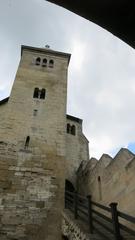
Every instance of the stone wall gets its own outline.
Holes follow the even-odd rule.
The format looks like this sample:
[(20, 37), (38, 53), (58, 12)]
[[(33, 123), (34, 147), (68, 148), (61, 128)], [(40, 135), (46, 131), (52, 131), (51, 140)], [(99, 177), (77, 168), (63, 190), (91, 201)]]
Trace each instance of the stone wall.
[(94, 165), (93, 163), (93, 159), (89, 161), (85, 168), (79, 168), (78, 173), (78, 180), (79, 190), (82, 194), (86, 195), (91, 194), (94, 201), (100, 202), (105, 205), (107, 205), (112, 202), (118, 202), (118, 208), (124, 212), (129, 214), (135, 216), (134, 200), (135, 198), (135, 175), (134, 177), (135, 169), (135, 155), (126, 149), (121, 149), (118, 153), (113, 159), (108, 155), (103, 155), (99, 161), (94, 160)]
[(87, 139), (84, 135), (82, 131), (82, 120), (80, 119), (74, 120), (74, 116), (72, 120), (72, 117), (71, 119), (67, 118), (67, 124), (70, 124), (70, 126), (75, 126), (75, 135), (69, 134), (67, 132), (66, 137), (66, 157), (67, 165), (66, 178), (70, 181), (71, 181), (74, 186), (76, 186), (76, 172), (79, 166), (82, 161), (86, 161), (86, 163), (89, 159), (89, 149), (88, 145), (89, 143)]
[[(88, 141), (82, 133), (82, 124), (73, 120), (77, 119), (72, 116), (72, 120), (66, 118), (67, 77), (68, 63), (70, 58), (70, 54), (61, 53), (47, 49), (40, 49), (31, 47), (23, 46), (21, 59), (12, 90), (10, 98), (2, 104), (0, 104), (0, 239), (3, 240), (17, 239), (22, 240), (55, 240), (61, 239), (61, 212), (64, 207), (64, 201), (65, 179), (67, 178), (75, 184), (76, 178), (75, 172), (82, 160), (88, 160)], [(45, 99), (33, 98), (34, 88), (45, 89), (46, 93)], [(67, 122), (76, 125), (76, 135), (67, 134), (66, 129)], [(44, 58), (47, 60), (47, 65), (43, 67), (41, 62)], [(50, 68), (48, 64), (51, 59), (53, 59), (54, 65)], [(41, 61), (38, 65), (35, 64), (37, 57), (40, 57)], [(26, 147), (26, 140), (28, 136), (29, 142)]]
[[(0, 106), (0, 229), (0, 240), (16, 239), (23, 240), (48, 240), (61, 239), (61, 212), (64, 207), (65, 168), (66, 160), (66, 140), (65, 136), (66, 132), (66, 105), (67, 77), (68, 63), (70, 55), (49, 50), (43, 49), (39, 49), (26, 46), (22, 48), (22, 55), (9, 101)], [(53, 68), (45, 67), (35, 64), (36, 57), (46, 58), (48, 62), (53, 58), (54, 64)], [(33, 98), (33, 94), (36, 87), (46, 89), (46, 95), (45, 99)], [(26, 147), (26, 140), (29, 135), (29, 143)], [(37, 109), (36, 116), (33, 112)]]
[[(31, 153), (26, 151), (21, 153), (21, 159), (19, 156), (19, 165), (18, 162), (18, 154), (14, 145), (8, 144), (8, 148), (5, 149), (5, 143), (0, 143), (0, 149), (1, 153), (3, 152), (0, 157), (0, 240), (13, 239), (17, 239), (21, 240), (28, 239), (33, 239), (44, 223), (47, 217), (48, 210), (53, 207), (53, 203), (56, 199), (56, 194), (58, 191), (57, 181), (54, 176), (52, 170), (43, 169), (42, 165), (38, 166), (39, 158), (35, 159), (35, 158), (30, 157)], [(24, 163), (24, 158), (26, 159), (27, 156), (27, 167)], [(34, 162), (33, 167), (30, 162), (30, 158)], [(7, 159), (7, 152), (9, 152)], [(22, 158), (22, 164), (20, 163)]]

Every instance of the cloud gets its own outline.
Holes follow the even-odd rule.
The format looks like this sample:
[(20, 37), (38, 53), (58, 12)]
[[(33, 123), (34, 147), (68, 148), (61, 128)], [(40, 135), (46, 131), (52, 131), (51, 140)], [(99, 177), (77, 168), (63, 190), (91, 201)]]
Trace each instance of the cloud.
[(135, 126), (134, 122), (135, 116), (134, 110), (135, 94), (135, 54), (133, 49), (111, 34), (94, 24), (62, 8), (42, 0), (21, 1), (15, 0), (6, 0), (1, 2), (0, 15), (0, 27), (1, 31), (0, 44), (1, 59), (0, 78), (0, 99), (9, 95), (19, 61), (20, 57), (20, 45), (22, 44), (40, 47), (44, 47), (47, 43), (55, 50), (59, 50), (65, 52), (70, 52), (72, 55), (69, 67), (68, 90), (68, 104), (67, 109), (68, 113), (79, 117), (84, 120), (84, 131), (90, 142), (90, 155), (98, 158), (105, 152), (115, 154), (117, 149), (123, 146), (127, 146), (131, 142), (135, 142)]

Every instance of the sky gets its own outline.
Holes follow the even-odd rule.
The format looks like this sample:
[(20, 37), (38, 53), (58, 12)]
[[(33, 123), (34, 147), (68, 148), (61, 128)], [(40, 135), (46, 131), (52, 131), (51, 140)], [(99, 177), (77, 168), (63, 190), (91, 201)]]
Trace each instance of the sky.
[(113, 156), (124, 146), (135, 152), (135, 50), (105, 30), (93, 23), (65, 9), (50, 3), (44, 0), (1, 0), (0, 7), (0, 53), (1, 58), (0, 73), (0, 100), (10, 95), (10, 93), (20, 59), (20, 55), (21, 45), (27, 45), (35, 47), (45, 47), (46, 44), (50, 45), (51, 49), (64, 52), (71, 53), (72, 55), (69, 67), (68, 80), (68, 88), (67, 113), (83, 119), (83, 129), (85, 136), (89, 139), (90, 156), (99, 159), (104, 152)]

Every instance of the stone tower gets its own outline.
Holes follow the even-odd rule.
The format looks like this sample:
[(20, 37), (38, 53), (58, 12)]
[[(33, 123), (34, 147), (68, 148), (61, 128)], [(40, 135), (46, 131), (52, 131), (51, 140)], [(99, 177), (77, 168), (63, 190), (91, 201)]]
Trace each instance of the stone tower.
[[(1, 106), (0, 127), (0, 172), (1, 200), (0, 216), (2, 216), (0, 220), (1, 227), (0, 240), (14, 239), (25, 240), (23, 239), (33, 240), (44, 239), (51, 240), (60, 238), (61, 211), (64, 205), (64, 186), (65, 176), (66, 154), (66, 108), (67, 86), (67, 75), (68, 65), (70, 58), (70, 54), (63, 53), (47, 49), (43, 49), (25, 46), (22, 46), (21, 53), (21, 59), (16, 76), (10, 98), (6, 99), (4, 104)], [(5, 111), (5, 105), (8, 100), (8, 104)]]

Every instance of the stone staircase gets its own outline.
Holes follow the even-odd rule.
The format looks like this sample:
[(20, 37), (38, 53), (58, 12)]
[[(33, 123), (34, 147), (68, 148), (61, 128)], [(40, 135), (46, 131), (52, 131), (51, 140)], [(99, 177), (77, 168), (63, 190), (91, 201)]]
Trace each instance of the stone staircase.
[[(75, 231), (71, 228), (73, 228), (74, 224), (78, 226), (79, 230), (77, 231), (83, 232), (83, 234), (87, 235), (87, 239), (94, 239), (127, 240), (135, 240), (135, 217), (131, 216), (128, 215), (122, 212), (117, 209), (117, 203), (114, 202), (107, 206), (101, 204), (93, 201), (92, 200), (91, 196), (84, 197), (76, 192), (66, 191), (65, 192), (65, 208), (66, 206), (65, 215), (66, 215), (65, 219), (65, 225), (67, 224), (69, 232), (67, 235), (72, 236), (73, 232)], [(72, 224), (69, 224), (71, 220)]]
[[(62, 227), (63, 239), (68, 239), (68, 240), (72, 239), (77, 240), (115, 240), (113, 234), (109, 233), (98, 224), (94, 224), (95, 228), (96, 228), (92, 234), (89, 233), (89, 228), (88, 224), (83, 221), (79, 219), (74, 220), (74, 215), (71, 211), (66, 209), (63, 213), (63, 220)], [(131, 237), (128, 233), (127, 235), (124, 231), (121, 231), (123, 238), (119, 239), (120, 240), (135, 240), (135, 237)], [(111, 225), (108, 224), (107, 226), (111, 228)], [(102, 219), (103, 224), (105, 224), (105, 223)]]
[(100, 237), (100, 235), (96, 233), (92, 234), (89, 233), (89, 228), (87, 224), (84, 224), (84, 222), (80, 220), (77, 219), (77, 220), (74, 219), (74, 215), (70, 211), (66, 209), (63, 213), (62, 216), (63, 217), (62, 224), (62, 231), (63, 239), (71, 240), (69, 239), (78, 240), (102, 240), (105, 238)]

